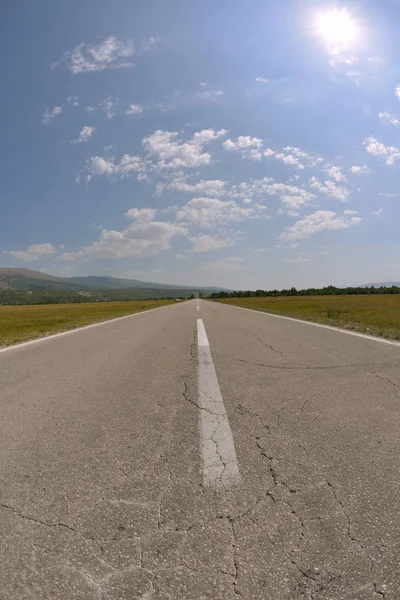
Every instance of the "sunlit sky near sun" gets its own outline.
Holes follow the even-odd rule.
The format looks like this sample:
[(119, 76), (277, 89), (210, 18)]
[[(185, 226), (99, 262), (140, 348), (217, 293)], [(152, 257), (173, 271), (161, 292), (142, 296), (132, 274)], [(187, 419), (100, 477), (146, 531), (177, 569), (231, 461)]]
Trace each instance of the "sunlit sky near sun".
[(219, 0), (147, 0), (142, 2), (93, 0), (63, 2), (20, 0), (0, 3), (2, 89), (0, 113), (2, 140), (0, 219), (0, 266), (24, 267), (60, 275), (108, 275), (187, 285), (214, 285), (246, 289), (358, 284), (381, 281), (400, 281), (400, 139), (400, 3), (396, 0), (352, 0), (342, 3), (325, 1)]

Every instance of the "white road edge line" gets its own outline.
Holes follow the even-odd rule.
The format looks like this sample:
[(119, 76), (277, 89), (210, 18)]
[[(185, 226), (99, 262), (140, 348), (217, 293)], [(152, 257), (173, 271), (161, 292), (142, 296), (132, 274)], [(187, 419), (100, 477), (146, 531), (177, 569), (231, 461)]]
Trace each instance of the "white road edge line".
[(400, 347), (400, 342), (394, 341), (379, 337), (348, 330), (337, 327), (314, 322), (276, 314), (238, 306), (230, 304), (222, 304), (225, 306), (248, 311), (266, 316), (291, 321), (321, 328), (365, 339), (372, 341), (395, 346)]
[(119, 321), (125, 319), (130, 318), (151, 312), (162, 309), (167, 308), (175, 305), (171, 304), (147, 310), (146, 310), (116, 318), (107, 320), (77, 328), (72, 329), (54, 334), (43, 337), (38, 338), (25, 342), (5, 347), (0, 349), (0, 354), (14, 350), (15, 350), (50, 340), (67, 335), (99, 326)]
[(215, 489), (226, 489), (239, 484), (241, 479), (232, 434), (213, 362), (209, 343), (202, 318), (197, 320), (198, 366), (198, 404), (200, 416), (200, 445), (203, 469), (203, 486)]

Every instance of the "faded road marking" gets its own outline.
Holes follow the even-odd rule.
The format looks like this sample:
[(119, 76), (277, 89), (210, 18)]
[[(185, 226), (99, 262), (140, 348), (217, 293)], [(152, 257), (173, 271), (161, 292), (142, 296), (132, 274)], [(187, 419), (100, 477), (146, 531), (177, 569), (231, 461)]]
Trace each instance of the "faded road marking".
[(225, 408), (213, 362), (208, 339), (202, 319), (197, 319), (198, 363), (198, 404), (200, 411), (200, 443), (203, 468), (203, 483), (205, 487), (220, 488), (228, 488), (240, 483), (240, 474), (231, 430)]

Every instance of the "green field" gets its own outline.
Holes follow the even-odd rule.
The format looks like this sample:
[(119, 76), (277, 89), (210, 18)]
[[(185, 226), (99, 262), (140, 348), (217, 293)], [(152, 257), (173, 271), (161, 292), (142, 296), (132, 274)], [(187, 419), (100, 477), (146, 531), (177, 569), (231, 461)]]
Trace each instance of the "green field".
[(347, 329), (355, 330), (372, 335), (379, 336), (391, 339), (400, 340), (400, 295), (358, 295), (356, 296), (311, 296), (289, 297), (270, 297), (234, 298), (215, 300), (225, 304), (229, 304), (271, 313), (322, 323)]
[(59, 304), (28, 306), (0, 306), (0, 347), (28, 340), (106, 320), (131, 314), (174, 303), (174, 300), (141, 301), (115, 302), (98, 302), (82, 304)]

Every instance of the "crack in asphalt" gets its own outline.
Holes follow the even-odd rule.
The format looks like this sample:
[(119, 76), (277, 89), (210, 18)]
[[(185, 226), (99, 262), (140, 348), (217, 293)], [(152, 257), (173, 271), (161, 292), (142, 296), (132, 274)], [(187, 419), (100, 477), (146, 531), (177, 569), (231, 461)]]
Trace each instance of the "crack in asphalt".
[(281, 351), (275, 348), (271, 345), (266, 342), (262, 339), (256, 334), (250, 331), (247, 331), (248, 334), (252, 336), (258, 341), (266, 347), (272, 351), (282, 356), (284, 356), (284, 353)]
[(398, 384), (392, 381), (388, 378), (382, 376), (376, 373), (373, 372), (369, 373), (373, 375), (377, 378), (389, 384), (398, 389), (400, 389), (400, 384)]
[(277, 365), (267, 364), (255, 361), (245, 360), (246, 359), (234, 358), (235, 361), (256, 366), (273, 369), (282, 370), (310, 370), (314, 371), (321, 370), (346, 369), (360, 367), (360, 365), (321, 365), (317, 366), (285, 365)]
[(88, 541), (95, 541), (95, 539), (89, 536), (85, 536), (85, 535), (66, 524), (61, 522), (57, 523), (48, 523), (39, 519), (24, 514), (17, 509), (10, 505), (2, 503), (0, 503), (0, 508), (10, 510), (14, 514), (23, 519), (49, 528), (56, 528), (58, 527), (66, 529), (80, 536), (84, 539)]
[[(368, 552), (366, 547), (356, 538), (352, 532), (352, 522), (350, 517), (343, 502), (340, 498), (333, 483), (322, 474), (319, 469), (310, 459), (308, 451), (300, 442), (297, 442), (300, 448), (304, 451), (309, 462), (331, 491), (334, 498), (346, 520), (347, 524), (346, 529), (346, 534), (350, 541), (357, 546), (359, 552), (366, 557), (370, 563), (371, 583), (375, 594), (385, 600), (385, 592), (378, 589), (379, 584), (374, 580), (373, 575), (375, 566), (375, 562)], [(294, 493), (298, 491), (291, 487), (276, 471), (274, 464), (274, 457), (268, 454), (265, 448), (260, 441), (263, 436), (256, 436), (256, 443), (257, 447), (261, 452), (262, 457), (268, 460), (268, 469), (272, 478), (274, 488), (267, 493), (274, 502), (281, 502), (288, 507), (292, 515), (296, 518), (300, 525), (300, 537), (296, 548), (300, 551), (301, 545), (306, 538), (307, 528), (305, 523), (301, 516), (291, 503), (287, 500), (275, 497), (273, 489), (280, 485), (284, 486), (290, 493)], [(312, 575), (312, 573), (303, 569), (297, 560), (292, 557), (288, 557), (290, 561), (300, 574), (313, 586), (318, 583), (318, 578)], [(250, 415), (258, 419), (269, 434), (271, 433), (271, 429), (258, 414), (243, 407), (239, 404), (238, 407), (242, 412)], [(314, 591), (322, 591), (320, 587)]]

